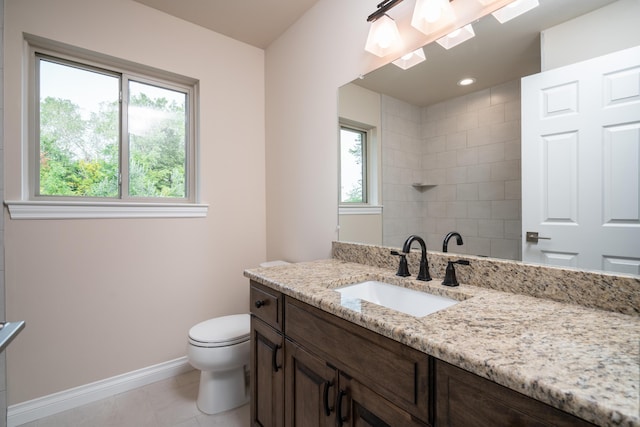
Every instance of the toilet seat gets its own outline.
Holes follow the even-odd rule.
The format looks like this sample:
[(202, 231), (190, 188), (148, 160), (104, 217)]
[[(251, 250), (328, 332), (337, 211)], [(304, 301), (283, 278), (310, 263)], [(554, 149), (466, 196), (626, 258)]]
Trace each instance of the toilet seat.
[(216, 347), (224, 347), (233, 345), (248, 341), (250, 337), (250, 315), (246, 314), (237, 314), (210, 319), (199, 323), (192, 327), (189, 331), (189, 343), (194, 346), (211, 348)]

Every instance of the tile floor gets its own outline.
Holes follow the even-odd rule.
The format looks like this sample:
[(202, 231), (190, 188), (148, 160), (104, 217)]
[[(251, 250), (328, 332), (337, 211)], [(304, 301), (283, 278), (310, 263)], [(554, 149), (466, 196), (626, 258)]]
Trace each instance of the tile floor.
[(199, 371), (194, 370), (182, 375), (161, 381), (108, 398), (22, 425), (21, 427), (205, 427), (248, 427), (250, 423), (249, 404), (217, 415), (206, 415), (198, 410), (195, 403), (197, 395), (199, 379)]

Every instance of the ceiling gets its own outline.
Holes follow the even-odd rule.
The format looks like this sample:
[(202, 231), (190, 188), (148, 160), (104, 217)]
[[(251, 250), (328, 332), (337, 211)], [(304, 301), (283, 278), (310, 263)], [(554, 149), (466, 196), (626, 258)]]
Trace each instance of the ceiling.
[[(540, 71), (540, 31), (601, 7), (616, 0), (540, 0), (540, 6), (527, 13), (504, 24), (499, 24), (491, 15), (473, 23), (476, 37), (450, 50), (446, 50), (435, 43), (425, 46), (426, 61), (406, 71), (390, 64), (373, 71), (354, 83), (418, 106), (430, 105), (447, 99), (483, 89)], [(133, 0), (140, 3), (254, 46), (265, 49), (319, 0), (163, 0)], [(477, 78), (477, 83), (467, 87), (456, 86), (458, 79), (469, 76)]]
[(134, 0), (138, 2), (182, 19), (259, 48), (264, 49), (283, 33), (319, 0), (179, 0)]

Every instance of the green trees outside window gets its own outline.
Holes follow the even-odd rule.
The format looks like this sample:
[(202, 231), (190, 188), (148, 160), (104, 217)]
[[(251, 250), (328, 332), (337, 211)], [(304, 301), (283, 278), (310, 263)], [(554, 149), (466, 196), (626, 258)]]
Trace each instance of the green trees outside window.
[[(38, 60), (38, 157), (38, 183), (35, 193), (40, 196), (98, 197), (105, 198), (187, 198), (188, 116), (188, 94), (182, 91), (134, 80), (120, 74), (41, 56)], [(123, 93), (127, 94), (125, 107), (122, 105)]]
[(340, 130), (340, 184), (341, 188), (340, 195), (340, 203), (367, 203), (366, 172), (366, 132), (359, 130), (342, 126)]

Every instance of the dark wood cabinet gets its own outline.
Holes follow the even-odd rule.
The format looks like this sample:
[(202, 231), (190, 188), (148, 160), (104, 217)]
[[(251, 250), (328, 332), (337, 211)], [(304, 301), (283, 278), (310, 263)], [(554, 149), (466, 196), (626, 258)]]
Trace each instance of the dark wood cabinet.
[(251, 342), (251, 417), (253, 426), (269, 427), (283, 426), (284, 406), (284, 371), (283, 366), (284, 340), (281, 334), (256, 317), (252, 317), (251, 322), (252, 333)]
[(264, 427), (403, 426), (428, 426), (429, 408), (428, 393), (429, 357), (425, 354), (294, 299), (285, 296), (252, 280), (250, 292), (252, 320), (251, 379), (252, 394), (251, 411), (252, 425)]
[(429, 418), (429, 356), (423, 353), (381, 335), (291, 298), (285, 298), (285, 336), (349, 377), (375, 391), (377, 395), (416, 418), (428, 422)]
[(436, 427), (494, 427), (594, 426), (586, 421), (476, 375), (434, 358), (393, 340), (252, 281), (251, 286), (252, 327), (251, 382), (252, 391), (251, 412), (252, 425), (264, 427), (388, 427), (422, 427), (432, 425)]
[[(425, 427), (430, 425), (425, 421), (419, 419), (410, 413), (400, 408), (378, 394), (364, 384), (341, 373), (339, 377), (339, 384), (337, 402), (336, 417), (341, 417), (341, 422), (337, 422), (337, 426), (354, 427)], [(424, 402), (425, 408), (429, 405)]]
[(290, 427), (307, 427), (311, 426), (334, 427), (363, 427), (367, 426), (378, 427), (405, 426), (425, 427), (429, 424), (417, 419), (406, 411), (399, 408), (366, 386), (289, 340), (286, 340), (285, 347), (286, 358), (285, 373), (285, 426)]
[(437, 360), (435, 364), (435, 391), (436, 395), (435, 418), (435, 424), (439, 427), (470, 427), (501, 426), (536, 427), (550, 426), (563, 427), (573, 426), (578, 427), (594, 425), (572, 415), (471, 373), (444, 362)]
[(250, 371), (251, 383), (251, 425), (263, 427), (280, 427), (284, 425), (284, 338), (282, 332), (282, 295), (259, 284), (251, 282), (250, 296), (251, 302), (251, 367)]
[(286, 358), (285, 371), (285, 389), (286, 407), (285, 426), (290, 427), (299, 427), (316, 426), (331, 427), (335, 426), (335, 407), (336, 391), (338, 387), (338, 375), (337, 370), (329, 365), (323, 360), (305, 350), (290, 340), (286, 340), (285, 347)]

